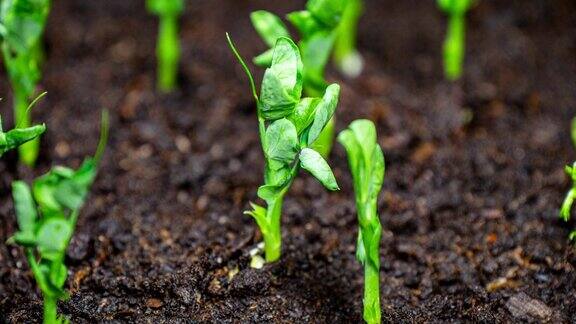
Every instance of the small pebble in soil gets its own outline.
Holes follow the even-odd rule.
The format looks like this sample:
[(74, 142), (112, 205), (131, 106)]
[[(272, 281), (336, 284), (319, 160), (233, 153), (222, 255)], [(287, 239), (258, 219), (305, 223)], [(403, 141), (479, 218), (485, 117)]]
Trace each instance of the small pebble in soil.
[(162, 301), (156, 298), (151, 298), (146, 301), (146, 305), (147, 307), (156, 309), (162, 307), (163, 304)]
[(89, 252), (90, 246), (90, 237), (85, 234), (80, 233), (73, 236), (70, 242), (70, 246), (68, 249), (67, 254), (70, 259), (76, 261), (80, 261), (84, 260), (87, 256)]
[(187, 137), (180, 135), (178, 135), (175, 139), (175, 144), (177, 149), (182, 153), (186, 153), (190, 152), (191, 147), (191, 143), (189, 139)]
[(526, 321), (532, 321), (536, 320), (545, 321), (550, 321), (554, 313), (552, 309), (545, 304), (539, 300), (533, 299), (524, 293), (518, 293), (509, 299), (505, 306), (508, 310), (515, 318)]
[(61, 158), (65, 158), (69, 156), (71, 152), (71, 150), (69, 144), (63, 141), (61, 141), (56, 144), (55, 151), (58, 157)]

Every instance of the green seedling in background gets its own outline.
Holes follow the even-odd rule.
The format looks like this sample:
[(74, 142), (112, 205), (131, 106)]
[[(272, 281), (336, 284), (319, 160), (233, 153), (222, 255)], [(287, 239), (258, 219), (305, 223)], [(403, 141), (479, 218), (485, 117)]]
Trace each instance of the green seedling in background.
[(359, 229), (356, 255), (358, 260), (363, 264), (365, 273), (364, 300), (364, 310), (363, 315), (366, 322), (372, 324), (381, 322), (379, 283), (380, 255), (379, 251), (381, 232), (381, 227), (379, 217), (377, 213), (377, 199), (383, 183), (385, 171), (385, 164), (383, 152), (377, 142), (376, 128), (370, 120), (356, 120), (350, 124), (349, 128), (341, 132), (338, 137), (338, 141), (345, 147), (353, 179), (359, 225)]
[(66, 251), (74, 232), (79, 214), (97, 174), (97, 169), (108, 138), (108, 116), (106, 111), (102, 117), (101, 135), (97, 151), (93, 158), (87, 158), (78, 170), (60, 166), (54, 167), (51, 171), (35, 180), (32, 185), (32, 190), (24, 181), (16, 181), (12, 184), (14, 204), (19, 230), (9, 239), (9, 243), (17, 244), (23, 247), (30, 267), (44, 298), (43, 324), (69, 323), (67, 319), (57, 314), (57, 301), (69, 298), (64, 288), (67, 276), (67, 268), (64, 262)]
[(462, 68), (465, 52), (465, 35), (466, 31), (465, 18), (466, 13), (476, 0), (437, 0), (438, 5), (443, 12), (448, 15), (448, 25), (447, 32), (443, 47), (444, 65), (445, 74), (446, 78), (452, 81), (459, 79), (462, 73)]
[(319, 137), (333, 115), (338, 103), (340, 88), (336, 83), (328, 86), (322, 97), (312, 97), (302, 98), (303, 78), (305, 71), (298, 48), (291, 39), (284, 37), (277, 38), (271, 57), (270, 67), (265, 70), (259, 98), (251, 73), (229, 37), (227, 38), (230, 47), (245, 71), (249, 79), (253, 96), (257, 104), (257, 111), (260, 139), (265, 158), (264, 184), (258, 190), (258, 196), (266, 202), (266, 208), (252, 203), (252, 210), (244, 212), (255, 219), (263, 235), (266, 262), (273, 262), (279, 259), (281, 252), (281, 214), (284, 197), (301, 167), (311, 173), (329, 190), (339, 189), (330, 167), (318, 152), (310, 148)]
[[(307, 96), (318, 97), (322, 95), (328, 86), (325, 76), (325, 70), (339, 33), (339, 29), (343, 14), (347, 5), (347, 0), (309, 0), (306, 5), (306, 10), (294, 12), (287, 15), (287, 18), (299, 32), (300, 38), (298, 46), (302, 55), (302, 62), (304, 66), (303, 79), (303, 86), (304, 92)], [(279, 37), (290, 37), (288, 29), (279, 17), (267, 11), (256, 11), (251, 14), (251, 20), (257, 32), (268, 46), (272, 48)], [(334, 134), (334, 121), (330, 119), (330, 122), (314, 145), (314, 149), (321, 153), (322, 157), (327, 157), (331, 150)], [(269, 50), (253, 59), (255, 64), (267, 68), (271, 63), (273, 50)]]
[(363, 0), (350, 0), (344, 11), (336, 40), (333, 57), (336, 65), (341, 72), (347, 77), (352, 78), (358, 77), (362, 72), (364, 63), (362, 57), (356, 48), (358, 23), (363, 11)]
[(159, 32), (156, 51), (157, 59), (157, 84), (160, 91), (165, 92), (171, 92), (175, 89), (177, 82), (178, 67), (180, 58), (180, 47), (178, 19), (183, 12), (185, 7), (184, 0), (147, 0), (147, 8), (150, 13), (158, 15), (160, 19), (159, 26)]
[[(572, 182), (572, 188), (568, 192), (561, 207), (560, 212), (560, 216), (565, 222), (569, 221), (571, 215), (571, 211), (573, 203), (576, 198), (576, 162), (574, 162), (572, 166), (566, 166), (565, 170)], [(576, 146), (576, 117), (572, 121), (571, 131), (571, 135), (575, 148)], [(569, 236), (571, 240), (576, 241), (576, 230), (573, 230)]]
[[(19, 128), (27, 128), (31, 126), (31, 117), (27, 108), (34, 95), (36, 87), (41, 77), (41, 64), (44, 58), (41, 41), (43, 35), (51, 3), (49, 0), (3, 0), (0, 4), (0, 35), (2, 39), (1, 46), (3, 59), (12, 88), (14, 101), (14, 119)], [(20, 161), (29, 166), (33, 166), (38, 156), (39, 150), (39, 139), (34, 139), (19, 147)]]

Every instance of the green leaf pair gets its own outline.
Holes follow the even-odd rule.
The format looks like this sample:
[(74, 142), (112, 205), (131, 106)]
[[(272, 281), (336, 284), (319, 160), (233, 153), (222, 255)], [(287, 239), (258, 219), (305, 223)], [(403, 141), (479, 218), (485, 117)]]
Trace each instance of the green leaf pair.
[[(302, 73), (303, 82), (302, 87), (305, 94), (314, 97), (320, 97), (329, 85), (325, 78), (325, 69), (337, 38), (339, 34), (343, 35), (342, 31), (346, 26), (340, 27), (346, 8), (354, 5), (345, 0), (309, 0), (306, 5), (306, 10), (293, 12), (287, 15), (287, 19), (296, 28), (300, 35), (299, 49), (302, 56), (303, 74)], [(286, 26), (279, 17), (264, 10), (251, 13), (252, 23), (258, 33), (269, 47), (275, 46), (278, 39), (289, 37), (290, 34)], [(331, 150), (334, 133), (334, 122), (330, 121), (313, 147), (324, 157), (328, 157)], [(253, 59), (255, 64), (264, 67), (271, 66), (273, 57), (273, 50), (269, 49)]]
[[(309, 95), (317, 96), (323, 92), (328, 85), (324, 76), (324, 72), (337, 35), (337, 29), (347, 4), (345, 0), (309, 0), (306, 6), (307, 10), (294, 12), (287, 15), (287, 19), (294, 25), (300, 34), (301, 38), (299, 45), (304, 67), (304, 90)], [(278, 16), (266, 11), (256, 11), (251, 14), (251, 19), (255, 29), (269, 47), (275, 46), (276, 40), (282, 37), (289, 37), (290, 34), (287, 27)], [(256, 65), (263, 66), (270, 66), (272, 62), (272, 50), (271, 49), (253, 59)]]
[[(40, 68), (44, 57), (41, 40), (45, 27), (50, 7), (51, 0), (4, 0), (0, 4), (0, 36), (2, 40), (1, 47), (4, 62), (14, 95), (14, 108), (15, 124), (23, 128), (31, 127), (31, 118), (27, 109), (41, 76)], [(28, 165), (33, 166), (38, 156), (39, 146), (38, 140), (32, 140), (19, 147), (21, 161)]]
[(102, 122), (101, 136), (96, 156), (92, 158), (87, 158), (78, 170), (59, 166), (55, 167), (46, 174), (33, 181), (32, 188), (22, 181), (15, 181), (12, 185), (12, 190), (17, 221), (19, 230), (9, 239), (9, 243), (17, 244), (24, 247), (28, 261), (38, 285), (44, 297), (44, 323), (61, 323), (67, 321), (57, 315), (56, 306), (58, 300), (66, 299), (68, 295), (64, 289), (64, 285), (67, 277), (67, 268), (64, 262), (66, 251), (73, 234), (79, 213), (86, 200), (89, 189), (94, 182), (100, 157), (108, 136), (108, 115), (104, 111)]
[(353, 180), (359, 224), (359, 229), (356, 254), (357, 258), (365, 267), (364, 312), (364, 319), (369, 323), (380, 323), (381, 318), (379, 292), (379, 278), (380, 256), (379, 249), (381, 233), (381, 227), (379, 217), (377, 213), (377, 200), (383, 183), (385, 171), (385, 162), (383, 153), (377, 142), (376, 128), (370, 120), (356, 120), (350, 124), (349, 128), (341, 132), (338, 137), (338, 141), (345, 147)]
[(317, 139), (333, 115), (338, 103), (340, 88), (337, 84), (329, 85), (321, 98), (302, 98), (303, 78), (305, 71), (298, 48), (291, 39), (281, 36), (276, 40), (271, 56), (270, 66), (266, 70), (263, 78), (260, 97), (258, 96), (251, 73), (229, 37), (228, 41), (231, 49), (238, 59), (248, 76), (254, 97), (257, 103), (260, 137), (266, 162), (264, 175), (265, 183), (258, 190), (258, 196), (266, 202), (267, 208), (252, 204), (252, 210), (245, 212), (254, 217), (264, 236), (266, 260), (271, 263), (280, 257), (281, 247), (280, 221), (283, 198), (301, 167), (311, 173), (329, 190), (338, 190), (337, 182), (328, 164), (321, 155), (310, 147)]

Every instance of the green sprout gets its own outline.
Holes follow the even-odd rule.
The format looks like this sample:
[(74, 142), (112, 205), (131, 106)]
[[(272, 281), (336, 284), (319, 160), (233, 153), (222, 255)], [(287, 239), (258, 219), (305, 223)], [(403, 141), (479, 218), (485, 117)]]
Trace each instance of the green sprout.
[(348, 155), (349, 166), (352, 172), (359, 224), (356, 258), (363, 264), (365, 273), (364, 302), (364, 318), (367, 323), (380, 323), (381, 319), (379, 288), (379, 279), (380, 257), (379, 249), (381, 233), (381, 227), (379, 217), (377, 213), (377, 199), (383, 183), (385, 171), (385, 162), (383, 153), (377, 142), (376, 128), (370, 120), (356, 120), (350, 124), (349, 128), (341, 132), (338, 137), (338, 141), (345, 147)]
[[(560, 210), (560, 218), (567, 222), (570, 219), (573, 203), (576, 198), (576, 162), (574, 162), (572, 166), (566, 166), (565, 171), (572, 180), (572, 186), (566, 195)], [(576, 147), (576, 118), (572, 119), (571, 135), (572, 139), (575, 147)], [(576, 241), (576, 230), (573, 230), (569, 236), (570, 240)]]
[[(0, 4), (0, 31), (2, 56), (14, 94), (14, 114), (15, 124), (23, 128), (31, 127), (31, 117), (27, 108), (35, 92), (36, 87), (41, 77), (40, 67), (43, 60), (41, 41), (44, 31), (50, 7), (51, 0), (3, 0)], [(39, 148), (39, 142), (36, 138), (19, 147), (20, 161), (29, 166), (33, 166), (38, 156)]]
[[(328, 86), (325, 76), (325, 70), (339, 32), (339, 27), (347, 4), (347, 0), (309, 0), (306, 5), (306, 10), (289, 13), (286, 17), (298, 31), (300, 35), (299, 49), (302, 55), (303, 71), (303, 86), (304, 92), (307, 96), (318, 97), (322, 95)], [(271, 49), (254, 58), (254, 64), (267, 68), (271, 63), (273, 51), (272, 47), (276, 44), (276, 40), (281, 37), (289, 37), (290, 34), (287, 27), (278, 16), (266, 11), (256, 11), (251, 14), (251, 20), (256, 30), (263, 40)], [(334, 121), (330, 120), (323, 133), (314, 145), (314, 149), (321, 153), (326, 158), (331, 150), (334, 133)]]
[(185, 5), (183, 0), (147, 0), (147, 8), (150, 13), (158, 15), (160, 19), (158, 40), (156, 52), (157, 58), (157, 85), (161, 92), (171, 92), (176, 88), (178, 68), (180, 57), (180, 47), (178, 22), (179, 16), (183, 13)]
[(353, 78), (358, 77), (362, 71), (364, 63), (362, 57), (356, 48), (356, 40), (357, 36), (358, 22), (363, 11), (363, 0), (350, 0), (343, 14), (334, 50), (334, 60), (336, 65), (339, 69), (346, 77)]
[(43, 322), (47, 324), (68, 323), (67, 319), (57, 314), (57, 300), (66, 300), (68, 295), (64, 288), (68, 271), (64, 262), (66, 251), (74, 232), (80, 211), (87, 197), (89, 190), (95, 179), (98, 166), (105, 148), (108, 136), (108, 115), (105, 110), (102, 116), (101, 133), (97, 151), (94, 157), (85, 160), (78, 170), (60, 166), (56, 166), (46, 174), (33, 181), (32, 188), (22, 181), (13, 181), (12, 188), (15, 209), (19, 231), (9, 239), (9, 243), (21, 245), (25, 250), (25, 254), (36, 281), (43, 295), (44, 303)]
[(459, 79), (462, 73), (462, 68), (465, 51), (465, 14), (476, 0), (438, 0), (437, 3), (441, 10), (449, 16), (448, 27), (443, 50), (444, 54), (444, 68), (446, 78), (452, 81)]
[(241, 64), (249, 79), (253, 96), (257, 104), (257, 111), (260, 139), (265, 158), (264, 185), (259, 187), (257, 195), (266, 202), (267, 208), (251, 203), (252, 210), (244, 212), (254, 218), (263, 235), (266, 262), (273, 262), (279, 259), (281, 252), (281, 214), (284, 197), (301, 167), (309, 172), (315, 177), (329, 190), (339, 190), (338, 186), (330, 167), (321, 155), (310, 147), (319, 137), (333, 115), (338, 103), (340, 88), (336, 83), (328, 86), (323, 96), (302, 98), (304, 68), (298, 47), (288, 37), (279, 37), (273, 49), (271, 62), (264, 74), (259, 97), (250, 71), (227, 34), (229, 46)]

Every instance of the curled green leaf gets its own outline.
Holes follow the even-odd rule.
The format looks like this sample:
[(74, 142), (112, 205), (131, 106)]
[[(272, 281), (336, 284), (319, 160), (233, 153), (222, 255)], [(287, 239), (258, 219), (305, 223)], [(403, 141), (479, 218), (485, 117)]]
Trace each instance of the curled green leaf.
[(262, 114), (265, 119), (277, 119), (290, 115), (301, 96), (302, 88), (302, 74), (303, 66), (298, 48), (290, 38), (279, 38), (276, 43), (274, 49), (272, 62), (270, 67), (266, 69), (262, 83), (261, 96), (260, 100), (261, 104)]
[(270, 125), (266, 131), (266, 139), (267, 147), (265, 152), (268, 159), (277, 161), (287, 165), (293, 162), (295, 158), (299, 148), (296, 128), (293, 123), (286, 119), (282, 119), (275, 121)]
[(332, 117), (334, 113), (338, 103), (340, 91), (340, 86), (337, 84), (332, 84), (327, 88), (323, 97), (316, 107), (314, 120), (310, 129), (307, 142), (310, 146), (318, 138), (321, 132), (328, 123)]
[(253, 25), (258, 33), (269, 47), (274, 47), (278, 39), (282, 37), (286, 38), (290, 37), (289, 33), (286, 27), (282, 21), (279, 17), (267, 11), (261, 10), (253, 12), (250, 16)]
[(302, 168), (308, 171), (324, 185), (328, 189), (333, 191), (335, 190), (339, 190), (339, 188), (333, 173), (329, 165), (319, 153), (313, 150), (308, 148), (304, 148), (300, 153), (300, 160)]

